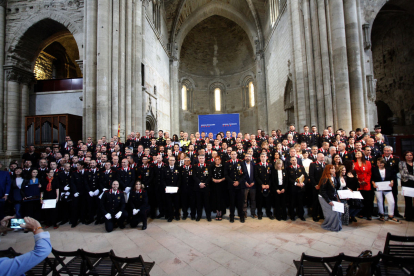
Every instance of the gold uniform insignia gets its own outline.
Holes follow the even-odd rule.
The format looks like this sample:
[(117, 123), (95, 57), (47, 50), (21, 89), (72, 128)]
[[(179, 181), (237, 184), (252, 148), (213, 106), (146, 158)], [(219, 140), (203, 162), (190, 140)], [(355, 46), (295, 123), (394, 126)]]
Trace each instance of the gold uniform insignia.
[(120, 200), (120, 196), (118, 196), (118, 200)]

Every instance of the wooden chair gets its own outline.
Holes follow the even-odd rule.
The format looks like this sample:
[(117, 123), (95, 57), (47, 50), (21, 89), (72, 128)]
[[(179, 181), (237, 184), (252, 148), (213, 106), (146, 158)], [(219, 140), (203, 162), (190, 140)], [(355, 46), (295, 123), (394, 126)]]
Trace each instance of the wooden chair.
[(127, 258), (129, 257), (124, 258), (116, 256), (113, 252), (109, 255), (114, 265), (116, 275), (130, 276), (134, 276), (139, 275), (144, 276), (148, 276), (151, 274), (149, 274), (155, 263), (156, 262), (144, 262), (142, 256), (140, 255), (139, 257), (133, 258)]
[(414, 271), (413, 267), (414, 261), (414, 256), (411, 258), (401, 257), (397, 257), (384, 254), (380, 254), (381, 259), (378, 270), (377, 275), (386, 276), (390, 275), (394, 276), (401, 275), (414, 275)]
[(101, 276), (109, 275), (107, 276), (115, 275), (114, 273), (115, 269), (112, 261), (110, 257), (111, 252), (113, 255), (113, 251), (101, 253), (92, 253), (81, 250), (81, 255), (83, 259), (85, 264), (85, 268), (84, 275), (103, 275)]
[(85, 270), (85, 265), (81, 255), (81, 249), (76, 250), (78, 251), (65, 252), (52, 249), (52, 252), (55, 257), (55, 261), (54, 263), (56, 271), (55, 270), (54, 275), (61, 275), (61, 274), (73, 276), (74, 275), (83, 275)]
[[(356, 275), (373, 275), (378, 271), (378, 268), (380, 257), (379, 253), (378, 255), (370, 257), (356, 257), (344, 255), (342, 255), (342, 263), (337, 275), (340, 276), (348, 275), (348, 270), (353, 268), (354, 265), (358, 271), (359, 270), (360, 270), (359, 274)], [(361, 274), (364, 269), (371, 271), (370, 274), (367, 271), (365, 274)]]
[[(337, 275), (337, 271), (341, 269), (341, 263), (343, 254), (342, 253), (336, 256), (332, 257), (316, 257), (307, 255), (303, 252), (300, 261), (293, 261), (297, 269), (297, 276), (314, 275), (322, 276), (325, 275), (330, 276)], [(333, 266), (329, 265), (333, 263)]]
[(20, 255), (20, 254), (15, 251), (12, 247), (7, 248), (9, 249), (4, 250), (0, 250), (0, 258), (6, 257), (11, 258), (13, 258)]
[(53, 273), (56, 273), (55, 264), (55, 258), (52, 258), (46, 257), (44, 260), (31, 269), (25, 273), (25, 275), (30, 276), (38, 276), (47, 275), (51, 273), (53, 270)]
[(407, 257), (411, 258), (414, 257), (414, 236), (402, 236), (392, 235), (392, 234), (388, 232), (387, 235), (385, 244), (383, 254), (391, 256), (403, 257)]

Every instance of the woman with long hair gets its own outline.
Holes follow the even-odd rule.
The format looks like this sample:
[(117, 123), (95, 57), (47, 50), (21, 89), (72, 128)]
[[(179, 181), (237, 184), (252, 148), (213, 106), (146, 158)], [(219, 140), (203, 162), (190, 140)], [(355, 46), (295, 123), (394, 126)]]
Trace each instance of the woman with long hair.
[[(339, 165), (336, 169), (336, 178), (338, 185), (338, 190), (348, 190), (347, 186), (346, 185), (346, 169), (344, 165)], [(345, 225), (349, 225), (350, 222), (352, 222), (350, 218), (350, 210), (348, 202), (349, 202), (349, 199), (340, 199), (340, 200), (344, 205), (344, 212), (342, 216), (342, 224)]]
[[(359, 189), (359, 184), (358, 179), (354, 170), (354, 162), (350, 160), (348, 160), (344, 162), (344, 163), (346, 170), (346, 175), (343, 176), (346, 182), (346, 187), (351, 191), (358, 191)], [(349, 222), (357, 222), (356, 218), (355, 218), (357, 215), (361, 210), (363, 206), (362, 201), (361, 199), (350, 199), (348, 200), (349, 208)]]
[(275, 216), (278, 221), (283, 220), (287, 220), (286, 204), (288, 176), (286, 172), (284, 166), (284, 162), (280, 159), (275, 160), (273, 171), (271, 175), (272, 179), (272, 183), (271, 187), (272, 189), (271, 193), (273, 194), (274, 198), (273, 202), (274, 204), (273, 209), (274, 207), (274, 212)]
[(334, 165), (337, 170), (339, 167), (339, 166), (343, 165), (342, 160), (339, 154), (334, 154), (332, 157), (332, 165)]
[(32, 169), (31, 176), (30, 180), (26, 181), (24, 186), (22, 187), (24, 195), (23, 202), (24, 209), (25, 213), (25, 216), (28, 216), (38, 220), (40, 219), (41, 206), (40, 201), (40, 190), (41, 186), (40, 181), (37, 177), (38, 175), (38, 169)]
[(373, 204), (374, 197), (371, 185), (371, 163), (366, 161), (361, 151), (357, 151), (355, 154), (354, 168), (357, 176), (360, 187), (359, 190), (361, 193), (363, 198), (363, 204), (364, 206), (361, 213), (359, 217), (362, 218), (365, 216), (368, 220), (372, 220)]
[(145, 230), (147, 227), (147, 218), (150, 208), (148, 204), (148, 198), (147, 191), (143, 189), (144, 187), (138, 179), (130, 193), (128, 202), (132, 211), (132, 217), (130, 223), (131, 228), (135, 228), (142, 221), (142, 230)]
[(217, 155), (214, 159), (214, 163), (211, 168), (212, 174), (213, 189), (214, 193), (213, 200), (213, 206), (216, 206), (217, 213), (216, 214), (216, 220), (221, 221), (222, 219), (223, 211), (224, 213), (226, 208), (225, 201), (225, 196), (226, 188), (227, 186), (225, 181), (226, 181), (224, 174), (224, 167), (222, 163), (221, 158)]
[[(414, 182), (413, 159), (413, 153), (412, 151), (408, 151), (406, 152), (405, 152), (402, 159), (399, 163), (399, 169), (401, 176), (401, 185), (404, 187), (414, 188)], [(408, 221), (412, 221), (414, 218), (413, 197), (409, 197), (405, 196), (405, 219)]]
[(339, 186), (335, 177), (336, 171), (335, 166), (331, 165), (326, 165), (320, 180), (318, 184), (319, 195), (319, 201), (323, 211), (324, 217), (325, 218), (323, 224), (321, 225), (323, 229), (331, 231), (341, 231), (342, 227), (341, 213), (331, 210), (334, 205), (333, 201), (340, 202), (339, 198), (337, 194), (337, 189)]
[[(385, 221), (384, 208), (384, 202), (383, 198), (385, 197), (387, 199), (388, 207), (388, 220), (394, 222), (399, 222), (399, 220), (394, 217), (394, 206), (395, 204), (391, 188), (394, 184), (392, 178), (392, 172), (390, 167), (385, 167), (386, 163), (384, 158), (381, 157), (377, 159), (377, 167), (374, 167), (372, 171), (372, 176), (371, 181), (373, 186), (376, 190), (375, 193), (377, 200), (378, 209), (379, 215), (379, 221)], [(378, 190), (378, 186), (377, 186), (376, 182), (381, 182), (383, 181), (390, 181), (390, 190)]]

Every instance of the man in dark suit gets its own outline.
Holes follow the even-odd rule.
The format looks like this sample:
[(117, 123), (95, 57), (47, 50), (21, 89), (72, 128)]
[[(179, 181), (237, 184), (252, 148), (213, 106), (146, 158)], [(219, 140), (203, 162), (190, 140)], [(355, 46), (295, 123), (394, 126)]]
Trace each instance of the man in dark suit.
[(245, 177), (245, 184), (246, 186), (244, 196), (244, 204), (243, 209), (245, 216), (246, 219), (247, 217), (247, 199), (250, 198), (250, 206), (251, 214), (252, 218), (257, 218), (256, 211), (256, 188), (254, 176), (254, 164), (251, 160), (252, 158), (251, 154), (247, 153), (245, 156), (245, 159), (243, 163), (245, 168), (246, 174), (244, 175)]
[(243, 223), (245, 222), (245, 218), (243, 210), (244, 195), (245, 183), (245, 177), (246, 171), (242, 161), (237, 159), (237, 155), (236, 151), (231, 151), (231, 159), (225, 165), (224, 174), (228, 184), (230, 197), (230, 222), (234, 223), (235, 207), (237, 203), (238, 214), (240, 218), (240, 222)]
[[(143, 157), (143, 161), (146, 164), (142, 166), (143, 171), (142, 174), (142, 180), (151, 176), (152, 182), (147, 189), (148, 191), (149, 201), (151, 208), (151, 218), (155, 217), (160, 219), (166, 216), (166, 206), (165, 193), (165, 189), (162, 184), (162, 172), (166, 164), (162, 160), (161, 155), (157, 155), (157, 163), (152, 165), (152, 166), (148, 164), (149, 161), (147, 157)], [(156, 216), (156, 209), (158, 205), (159, 210), (159, 214), (160, 215)]]
[(196, 204), (195, 193), (193, 187), (193, 168), (191, 164), (191, 160), (188, 155), (184, 160), (184, 165), (181, 169), (181, 180), (180, 191), (183, 215), (182, 218), (185, 221), (188, 216), (188, 208), (190, 207), (191, 211), (190, 216), (191, 216), (191, 220), (195, 220), (196, 208)]
[(165, 189), (166, 207), (166, 213), (168, 220), (168, 222), (172, 222), (174, 216), (176, 221), (180, 220), (179, 205), (179, 193), (166, 193), (166, 187), (175, 187), (180, 188), (180, 167), (175, 164), (175, 157), (171, 156), (168, 161), (169, 163), (162, 171), (162, 188)]
[(10, 192), (11, 184), (11, 180), (10, 175), (8, 171), (0, 171), (0, 220), (4, 218), (4, 209), (5, 203), (7, 199)]
[(209, 201), (209, 191), (210, 187), (211, 175), (207, 166), (205, 162), (205, 155), (199, 155), (198, 158), (199, 162), (197, 166), (194, 166), (193, 173), (194, 189), (196, 193), (197, 209), (197, 216), (196, 221), (200, 221), (202, 214), (202, 210), (204, 206), (206, 214), (207, 220), (211, 222), (211, 211)]
[(135, 171), (128, 166), (128, 161), (125, 157), (122, 161), (122, 168), (119, 168), (117, 172), (117, 180), (119, 184), (119, 188), (123, 191), (128, 194), (133, 186), (135, 182)]
[(307, 189), (308, 192), (312, 194), (311, 199), (312, 197), (312, 213), (313, 219), (316, 223), (319, 219), (323, 218), (323, 213), (318, 199), (319, 191), (317, 188), (319, 182), (323, 172), (325, 166), (324, 157), (323, 153), (318, 153), (316, 161), (310, 164), (309, 170), (310, 186), (311, 189)]
[(86, 223), (86, 212), (83, 211), (87, 208), (86, 198), (87, 194), (85, 184), (85, 175), (84, 162), (80, 161), (77, 165), (77, 171), (74, 172), (71, 179), (71, 184), (70, 189), (73, 194), (73, 197), (71, 211), (71, 226), (72, 228), (76, 227), (79, 217), (82, 223)]

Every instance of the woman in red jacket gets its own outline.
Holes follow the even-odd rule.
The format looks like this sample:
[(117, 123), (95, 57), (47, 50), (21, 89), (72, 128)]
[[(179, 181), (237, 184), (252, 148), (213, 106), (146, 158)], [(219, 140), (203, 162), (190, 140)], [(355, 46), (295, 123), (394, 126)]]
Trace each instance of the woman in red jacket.
[(367, 220), (371, 220), (373, 209), (374, 192), (371, 186), (371, 163), (366, 161), (361, 151), (357, 151), (355, 155), (356, 161), (354, 161), (354, 168), (357, 175), (358, 181), (360, 185), (359, 191), (360, 191), (363, 197), (363, 204), (364, 206), (361, 213), (359, 217), (362, 218), (365, 216)]

